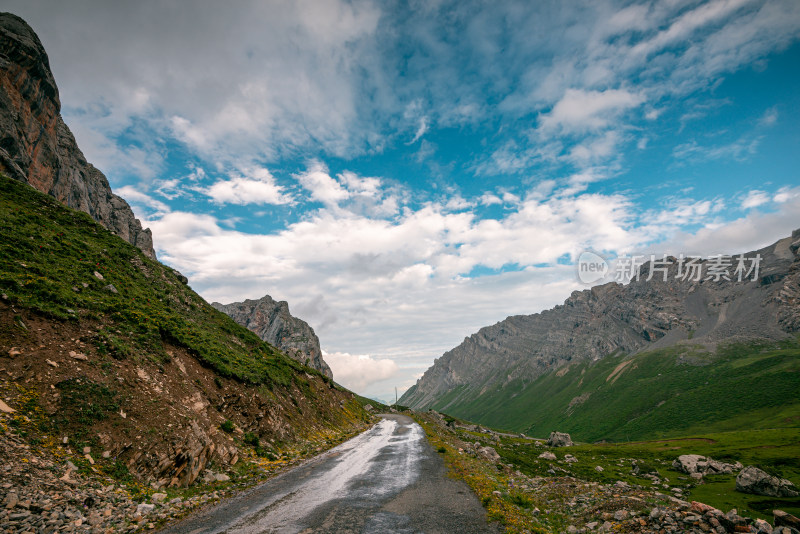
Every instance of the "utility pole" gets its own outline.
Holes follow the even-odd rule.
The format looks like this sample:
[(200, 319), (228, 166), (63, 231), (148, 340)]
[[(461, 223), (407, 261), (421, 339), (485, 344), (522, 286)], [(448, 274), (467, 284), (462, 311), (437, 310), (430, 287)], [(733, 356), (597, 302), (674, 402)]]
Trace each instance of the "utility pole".
[(396, 398), (395, 405), (396, 407), (398, 400), (398, 398), (397, 387), (395, 387)]

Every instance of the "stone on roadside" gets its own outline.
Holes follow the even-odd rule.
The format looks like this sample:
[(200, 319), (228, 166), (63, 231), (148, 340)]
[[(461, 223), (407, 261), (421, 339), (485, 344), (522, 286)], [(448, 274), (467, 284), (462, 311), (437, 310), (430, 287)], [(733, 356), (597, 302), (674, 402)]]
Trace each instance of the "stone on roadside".
[(137, 506), (136, 511), (136, 515), (142, 516), (146, 515), (150, 513), (154, 510), (155, 506), (154, 504), (146, 503), (142, 503)]

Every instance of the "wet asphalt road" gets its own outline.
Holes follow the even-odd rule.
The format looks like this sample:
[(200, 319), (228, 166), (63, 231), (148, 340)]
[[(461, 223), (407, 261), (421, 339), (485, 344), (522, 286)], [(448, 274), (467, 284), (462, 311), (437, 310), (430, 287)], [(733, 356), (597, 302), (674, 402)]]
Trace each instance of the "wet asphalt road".
[(236, 497), (161, 530), (165, 534), (203, 534), (224, 532), (234, 534), (279, 533), (457, 533), (462, 534), (499, 532), (497, 527), (487, 523), (485, 511), (475, 496), (463, 482), (448, 478), (443, 461), (428, 443), (421, 428), (407, 416), (382, 415), (383, 420), (371, 429), (298, 467)]

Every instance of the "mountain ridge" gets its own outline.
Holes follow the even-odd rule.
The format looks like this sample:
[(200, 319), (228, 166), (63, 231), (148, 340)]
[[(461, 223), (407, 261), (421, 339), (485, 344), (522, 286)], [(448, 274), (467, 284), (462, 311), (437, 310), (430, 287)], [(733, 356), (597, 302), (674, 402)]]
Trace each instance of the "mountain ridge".
[[(719, 342), (744, 341), (758, 338), (776, 340), (785, 339), (800, 330), (800, 263), (797, 252), (800, 247), (800, 230), (795, 230), (792, 235), (748, 255), (760, 254), (762, 258), (758, 280), (744, 282), (676, 280), (677, 266), (672, 264), (665, 283), (657, 275), (648, 283), (649, 262), (642, 266), (640, 280), (624, 285), (613, 282), (574, 292), (563, 304), (533, 315), (511, 316), (468, 337), (458, 346), (443, 354), (401, 398), (399, 403), (419, 409), (435, 406), (440, 410), (453, 410), (457, 416), (457, 406), (471, 402), (471, 398), (497, 390), (514, 380), (530, 382), (547, 373), (561, 369), (572, 363), (597, 360), (618, 353), (632, 354), (669, 347), (682, 343), (702, 344), (713, 349)], [(447, 403), (438, 402), (447, 397)]]
[(127, 202), (113, 192), (104, 174), (87, 161), (60, 113), (61, 107), (58, 89), (50, 68), (48, 56), (36, 33), (23, 19), (10, 13), (0, 13), (0, 171), (11, 178), (28, 184), (42, 192), (48, 194), (69, 207), (89, 214), (94, 220), (140, 249), (150, 258), (156, 258), (150, 229), (144, 229)]

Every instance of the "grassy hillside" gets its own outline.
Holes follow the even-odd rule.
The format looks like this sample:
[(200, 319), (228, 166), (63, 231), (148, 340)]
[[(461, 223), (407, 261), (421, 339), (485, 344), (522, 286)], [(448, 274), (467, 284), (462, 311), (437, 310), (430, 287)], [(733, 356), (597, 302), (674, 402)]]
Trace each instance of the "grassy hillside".
[(220, 375), (250, 384), (287, 385), (298, 377), (297, 370), (317, 373), (290, 359), (212, 307), (180, 281), (173, 270), (147, 258), (138, 250), (93, 221), (87, 214), (67, 209), (51, 198), (28, 186), (0, 176), (0, 289), (11, 303), (30, 309), (55, 320), (68, 322), (99, 321), (104, 325), (93, 339), (99, 348), (117, 359), (123, 359), (136, 354), (158, 361), (168, 359), (163, 343), (168, 342), (187, 348), (197, 359)]
[(274, 466), (320, 450), (363, 428), (372, 419), (354, 395), (315, 370), (293, 360), (209, 305), (187, 285), (176, 271), (144, 256), (141, 251), (94, 222), (88, 215), (67, 208), (33, 188), (0, 176), (0, 370), (0, 396), (15, 412), (0, 415), (0, 431), (14, 429), (42, 452), (64, 454), (79, 464), (85, 459), (73, 453), (86, 447), (104, 452), (93, 469), (128, 474), (158, 485), (189, 485), (200, 479), (203, 468), (247, 471), (241, 465)]
[(452, 402), (464, 389), (455, 390), (434, 405), (434, 409), (484, 424), (544, 437), (552, 430), (570, 432), (576, 439), (587, 442), (602, 440), (620, 441), (749, 428), (800, 427), (800, 343), (794, 339), (777, 344), (752, 343), (723, 346), (714, 354), (701, 348), (681, 346), (643, 353), (634, 356), (616, 355), (598, 361), (571, 365), (527, 383), (514, 381), (492, 391), (475, 392), (468, 403)]

